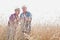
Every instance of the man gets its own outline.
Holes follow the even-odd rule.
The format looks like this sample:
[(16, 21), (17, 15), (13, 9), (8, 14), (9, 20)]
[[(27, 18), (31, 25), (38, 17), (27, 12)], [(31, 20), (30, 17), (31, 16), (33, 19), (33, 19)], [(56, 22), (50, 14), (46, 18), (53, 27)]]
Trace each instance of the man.
[(8, 40), (14, 40), (15, 32), (18, 25), (19, 19), (18, 14), (19, 16), (20, 10), (21, 9), (17, 8), (15, 9), (15, 13), (10, 16), (9, 19), (8, 24), (9, 28), (8, 35)]
[(22, 7), (23, 12), (21, 13), (20, 18), (22, 21), (22, 28), (21, 28), (23, 33), (30, 34), (31, 29), (31, 25), (32, 17), (31, 13), (27, 11), (27, 7), (25, 6)]

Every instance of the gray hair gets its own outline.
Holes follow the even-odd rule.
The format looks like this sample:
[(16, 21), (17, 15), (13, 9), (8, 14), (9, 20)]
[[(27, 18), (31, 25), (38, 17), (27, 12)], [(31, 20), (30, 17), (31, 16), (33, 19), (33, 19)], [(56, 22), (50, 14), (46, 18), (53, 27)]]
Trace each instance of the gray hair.
[(25, 6), (26, 5), (22, 6), (22, 10), (24, 8), (28, 8)]

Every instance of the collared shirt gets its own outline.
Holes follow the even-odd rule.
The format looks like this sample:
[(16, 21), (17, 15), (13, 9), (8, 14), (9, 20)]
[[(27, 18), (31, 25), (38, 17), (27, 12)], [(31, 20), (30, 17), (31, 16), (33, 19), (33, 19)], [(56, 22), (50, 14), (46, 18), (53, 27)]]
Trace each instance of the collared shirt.
[(23, 13), (21, 13), (20, 18), (27, 18), (28, 17), (32, 19), (32, 16), (30, 12), (26, 12), (25, 14)]
[(9, 18), (10, 21), (14, 21), (16, 18), (16, 14), (14, 14), (16, 13), (12, 14)]
[[(17, 24), (18, 23), (17, 19), (18, 17), (15, 13), (13, 14), (9, 17), (8, 25), (12, 24), (12, 25), (16, 23)], [(16, 21), (16, 22), (15, 23), (15, 21)]]
[(21, 24), (22, 28), (21, 26), (22, 32), (29, 33), (30, 33), (31, 29), (31, 22), (29, 21), (24, 20), (27, 18), (32, 19), (32, 16), (30, 12), (26, 12), (25, 14), (23, 13), (21, 13), (20, 18), (23, 20)]

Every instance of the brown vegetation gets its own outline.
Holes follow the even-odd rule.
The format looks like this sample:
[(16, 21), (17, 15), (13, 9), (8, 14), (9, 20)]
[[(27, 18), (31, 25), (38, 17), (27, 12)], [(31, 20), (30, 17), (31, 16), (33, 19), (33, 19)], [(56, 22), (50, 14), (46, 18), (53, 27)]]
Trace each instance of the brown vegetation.
[[(60, 39), (60, 26), (56, 25), (58, 26), (52, 25), (46, 25), (48, 26), (44, 25), (45, 26), (39, 25), (34, 25), (36, 26), (32, 26), (32, 30), (30, 35), (30, 37), (31, 35), (30, 40), (60, 40), (59, 37)], [(7, 27), (3, 26), (0, 26), (0, 40), (6, 40), (7, 38)], [(19, 35), (21, 34), (17, 33), (18, 34), (16, 37), (20, 38), (18, 35)], [(20, 30), (19, 28), (18, 30)], [(18, 31), (17, 30), (17, 32), (18, 32)], [(19, 39), (18, 38), (18, 40), (19, 40)]]

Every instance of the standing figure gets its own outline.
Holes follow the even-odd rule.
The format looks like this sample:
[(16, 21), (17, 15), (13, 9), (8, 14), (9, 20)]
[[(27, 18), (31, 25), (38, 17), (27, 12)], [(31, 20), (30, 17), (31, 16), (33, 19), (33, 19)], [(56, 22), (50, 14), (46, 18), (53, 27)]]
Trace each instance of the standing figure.
[(14, 39), (15, 35), (17, 26), (18, 26), (19, 18), (18, 16), (20, 12), (20, 9), (18, 8), (16, 8), (15, 11), (16, 12), (9, 17), (8, 26), (8, 39), (6, 40), (16, 40)]
[(23, 33), (25, 33), (29, 35), (31, 30), (31, 23), (32, 17), (31, 13), (27, 11), (27, 7), (25, 6), (22, 7), (23, 12), (21, 13), (20, 18), (22, 21), (21, 23), (22, 27), (21, 28)]

